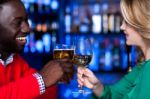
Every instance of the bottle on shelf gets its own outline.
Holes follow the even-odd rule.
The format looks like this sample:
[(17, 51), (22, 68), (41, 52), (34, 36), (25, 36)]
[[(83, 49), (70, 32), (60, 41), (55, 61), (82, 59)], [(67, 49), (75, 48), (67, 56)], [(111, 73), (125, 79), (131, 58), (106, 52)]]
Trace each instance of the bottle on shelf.
[(115, 31), (115, 15), (111, 13), (112, 14), (108, 14), (108, 30), (110, 33), (114, 33)]
[(100, 12), (100, 5), (98, 4), (94, 4), (93, 10), (92, 21), (92, 31), (94, 34), (98, 34), (101, 33), (102, 29), (102, 18)]
[(70, 33), (71, 31), (71, 9), (68, 5), (65, 10), (65, 31), (66, 33)]
[(113, 39), (113, 43), (112, 56), (113, 65), (112, 63), (113, 66), (113, 69), (116, 70), (120, 70), (121, 68), (121, 64), (120, 57), (121, 59), (120, 54), (121, 54), (120, 51), (120, 40), (119, 39), (121, 38), (115, 38)]
[(29, 35), (29, 43), (30, 51), (31, 53), (35, 53), (36, 52), (35, 43), (35, 35), (32, 31)]

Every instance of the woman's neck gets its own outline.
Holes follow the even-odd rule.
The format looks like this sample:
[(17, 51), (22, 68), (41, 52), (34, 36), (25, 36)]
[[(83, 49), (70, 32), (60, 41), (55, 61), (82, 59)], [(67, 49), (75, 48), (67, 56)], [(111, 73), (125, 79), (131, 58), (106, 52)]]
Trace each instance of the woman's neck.
[(141, 48), (145, 58), (145, 60), (149, 60), (150, 58), (150, 46), (149, 46), (145, 44), (146, 46), (143, 45)]
[(10, 53), (4, 49), (6, 48), (1, 44), (0, 45), (0, 55), (1, 53), (0, 58), (1, 59), (4, 61), (9, 57), (11, 53)]

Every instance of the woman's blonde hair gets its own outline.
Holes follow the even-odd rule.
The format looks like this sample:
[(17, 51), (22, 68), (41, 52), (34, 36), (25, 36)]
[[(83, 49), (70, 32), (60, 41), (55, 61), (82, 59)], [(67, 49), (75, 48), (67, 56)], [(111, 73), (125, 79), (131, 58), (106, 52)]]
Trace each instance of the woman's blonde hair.
[(142, 37), (148, 39), (150, 39), (150, 0), (121, 0), (120, 6), (121, 8), (121, 12), (124, 19), (127, 23), (137, 30)]
[[(134, 28), (144, 39), (150, 40), (150, 0), (121, 0), (120, 4), (121, 10), (122, 15), (124, 19), (127, 23), (128, 24)], [(144, 54), (142, 53), (141, 49), (137, 47), (137, 50), (139, 53), (138, 57), (137, 62), (141, 62), (141, 61), (145, 60)]]

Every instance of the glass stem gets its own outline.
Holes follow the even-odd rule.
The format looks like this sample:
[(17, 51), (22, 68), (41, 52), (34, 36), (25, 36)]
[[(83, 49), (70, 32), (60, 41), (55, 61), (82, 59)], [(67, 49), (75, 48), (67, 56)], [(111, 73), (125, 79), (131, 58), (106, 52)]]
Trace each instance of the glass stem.
[[(84, 93), (83, 86), (79, 85), (78, 84), (79, 92), (80, 93)], [(85, 66), (81, 66), (82, 69), (85, 69), (87, 67)], [(84, 77), (84, 74), (81, 76)]]

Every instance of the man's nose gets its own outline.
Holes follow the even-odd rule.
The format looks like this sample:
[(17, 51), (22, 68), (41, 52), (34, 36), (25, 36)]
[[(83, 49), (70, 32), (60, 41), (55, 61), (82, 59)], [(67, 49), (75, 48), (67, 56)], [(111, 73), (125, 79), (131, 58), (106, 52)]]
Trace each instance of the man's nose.
[(28, 22), (22, 22), (21, 29), (21, 31), (26, 33), (29, 32), (30, 32), (30, 27)]

